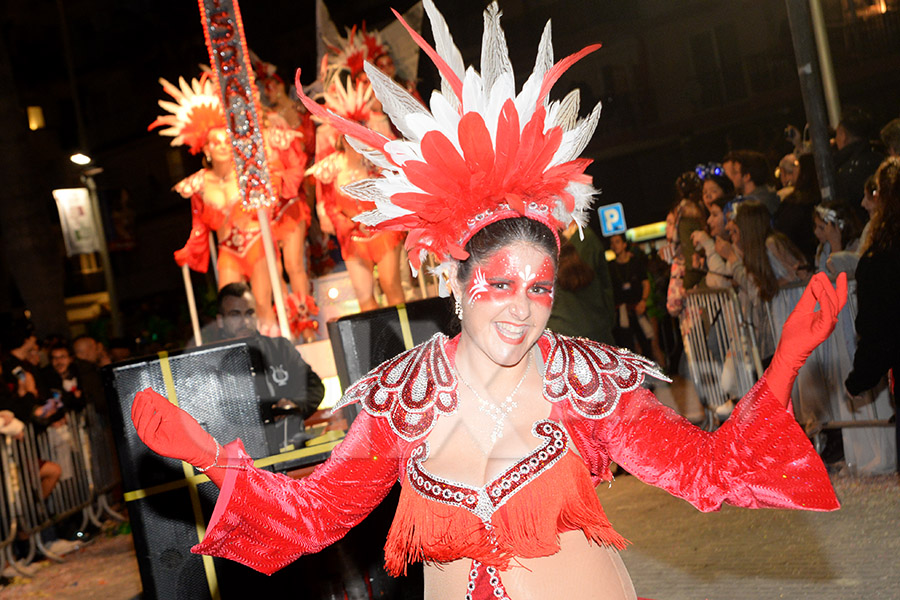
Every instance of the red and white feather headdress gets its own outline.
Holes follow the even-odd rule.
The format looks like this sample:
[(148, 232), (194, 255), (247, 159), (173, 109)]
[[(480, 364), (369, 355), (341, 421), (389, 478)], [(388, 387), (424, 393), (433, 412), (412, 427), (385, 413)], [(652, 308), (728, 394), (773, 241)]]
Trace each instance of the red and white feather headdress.
[(380, 57), (389, 53), (389, 48), (382, 39), (378, 31), (368, 32), (364, 22), (361, 28), (353, 27), (347, 30), (347, 38), (341, 38), (339, 46), (328, 45), (329, 53), (327, 58), (326, 73), (324, 79), (326, 83), (335, 75), (343, 71), (348, 71), (354, 80), (363, 71), (365, 62), (373, 63)]
[(578, 120), (579, 96), (577, 89), (560, 101), (549, 102), (548, 93), (564, 71), (581, 58), (601, 47), (594, 44), (554, 64), (549, 20), (543, 32), (534, 68), (518, 95), (496, 1), (486, 8), (480, 73), (470, 66), (467, 70), (445, 22), (430, 0), (423, 0), (437, 44), (435, 50), (394, 11), (415, 41), (437, 66), (442, 80), (442, 91), (432, 93), (429, 111), (403, 88), (368, 63), (364, 68), (385, 111), (405, 139), (393, 140), (327, 111), (305, 96), (301, 98), (310, 111), (329, 121), (353, 146), (382, 170), (380, 178), (362, 180), (342, 188), (350, 196), (374, 202), (377, 208), (355, 218), (372, 229), (409, 231), (406, 243), (412, 266), (418, 270), (426, 253), (431, 252), (443, 263), (468, 258), (463, 246), (477, 230), (496, 220), (523, 215), (547, 224), (554, 232), (567, 226), (573, 219), (583, 227), (595, 189), (585, 170), (591, 160), (578, 158), (593, 134), (599, 118), (600, 104), (585, 118)]
[(159, 117), (148, 126), (148, 131), (159, 126), (168, 127), (160, 131), (160, 135), (173, 137), (171, 146), (187, 145), (192, 155), (200, 152), (207, 141), (209, 130), (216, 128), (222, 128), (226, 126), (224, 114), (218, 92), (208, 73), (204, 72), (199, 79), (192, 79), (190, 85), (181, 76), (177, 87), (163, 78), (159, 80), (164, 90), (176, 101), (159, 100), (159, 106), (170, 113)]

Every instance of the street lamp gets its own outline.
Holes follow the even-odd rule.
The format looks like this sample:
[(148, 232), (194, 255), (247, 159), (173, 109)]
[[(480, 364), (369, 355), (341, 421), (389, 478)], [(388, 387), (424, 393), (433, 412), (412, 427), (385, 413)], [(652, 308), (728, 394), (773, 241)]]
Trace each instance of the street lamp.
[(77, 165), (81, 166), (85, 166), (91, 163), (92, 159), (88, 156), (80, 152), (70, 155), (70, 161)]

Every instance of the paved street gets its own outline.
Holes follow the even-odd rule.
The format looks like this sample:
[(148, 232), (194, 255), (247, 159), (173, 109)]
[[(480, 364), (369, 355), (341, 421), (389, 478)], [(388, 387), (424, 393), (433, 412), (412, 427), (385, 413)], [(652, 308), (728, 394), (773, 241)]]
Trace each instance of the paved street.
[(611, 487), (598, 490), (612, 524), (634, 544), (622, 554), (639, 596), (660, 600), (767, 600), (780, 598), (798, 600), (900, 599), (900, 484), (896, 475), (862, 479), (838, 476), (832, 478), (843, 508), (834, 513), (739, 509), (727, 506), (719, 513), (704, 514), (661, 491), (645, 485), (630, 476), (619, 477)]

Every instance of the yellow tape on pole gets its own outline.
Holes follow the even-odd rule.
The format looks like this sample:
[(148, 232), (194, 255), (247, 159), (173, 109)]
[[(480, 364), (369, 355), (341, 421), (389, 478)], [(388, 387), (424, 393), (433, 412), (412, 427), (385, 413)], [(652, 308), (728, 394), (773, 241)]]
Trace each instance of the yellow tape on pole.
[[(277, 455), (268, 456), (254, 461), (254, 466), (262, 468), (300, 458), (330, 451), (342, 440), (345, 434), (343, 431), (330, 431), (308, 442), (313, 445), (297, 450)], [(158, 494), (181, 488), (190, 485), (197, 485), (210, 480), (206, 475), (198, 474), (192, 475), (184, 479), (146, 488), (125, 492), (124, 497), (126, 503), (142, 499)]]
[(414, 347), (414, 343), (411, 331), (408, 315), (405, 304), (400, 304), (396, 306), (400, 322), (402, 336), (403, 338), (405, 349), (409, 350)]
[[(198, 543), (205, 537), (205, 521), (200, 503), (199, 494), (197, 487), (198, 482), (193, 480), (194, 475), (193, 468), (188, 462), (182, 462), (183, 471), (188, 488), (195, 521)], [(178, 407), (178, 400), (167, 352), (163, 351), (158, 353), (162, 374), (166, 389), (166, 394), (170, 402)], [(220, 600), (220, 595), (213, 557), (203, 555), (202, 558), (210, 594), (213, 600)]]

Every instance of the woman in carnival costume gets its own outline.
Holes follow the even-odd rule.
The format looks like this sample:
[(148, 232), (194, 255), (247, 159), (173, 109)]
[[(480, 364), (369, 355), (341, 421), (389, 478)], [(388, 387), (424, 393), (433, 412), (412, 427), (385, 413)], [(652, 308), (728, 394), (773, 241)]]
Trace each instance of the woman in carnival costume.
[[(387, 571), (401, 574), (410, 562), (424, 561), (426, 598), (522, 598), (627, 599), (636, 595), (618, 552), (627, 543), (608, 523), (593, 487), (610, 476), (611, 462), (709, 512), (725, 502), (739, 506), (832, 510), (839, 507), (824, 467), (789, 410), (789, 391), (798, 368), (832, 328), (847, 291), (844, 278), (835, 290), (825, 279), (815, 278), (787, 324), (773, 364), (718, 432), (705, 433), (660, 404), (641, 384), (646, 376), (664, 377), (652, 362), (624, 350), (543, 330), (553, 301), (559, 230), (574, 218), (582, 223), (594, 189), (584, 171), (590, 161), (578, 158), (597, 124), (599, 106), (585, 119), (577, 120), (578, 92), (551, 103), (546, 94), (567, 66), (598, 47), (594, 45), (553, 65), (549, 24), (541, 41), (534, 71), (517, 96), (496, 3), (486, 9), (482, 73), (465, 69), (441, 14), (426, 0), (437, 50), (412, 33), (439, 68), (446, 91), (432, 94), (429, 113), (398, 86), (367, 65), (368, 74), (388, 114), (407, 139), (391, 140), (333, 115), (324, 115), (381, 169), (383, 177), (353, 183), (345, 192), (372, 200), (377, 208), (359, 218), (374, 229), (409, 230), (406, 247), (417, 266), (427, 251), (436, 255), (456, 300), (463, 332), (451, 340), (441, 334), (379, 366), (348, 389), (340, 405), (359, 401), (362, 409), (345, 439), (313, 474), (301, 481), (254, 469), (238, 441), (222, 447), (188, 415), (151, 390), (137, 394), (131, 413), (139, 435), (154, 451), (195, 464), (222, 489), (206, 537), (193, 551), (234, 559), (268, 574), (335, 541), (366, 516), (399, 478), (403, 490), (385, 549)], [(324, 111), (307, 101), (312, 113)]]
[[(171, 146), (185, 145), (193, 155), (203, 152), (206, 166), (175, 185), (174, 189), (183, 197), (191, 200), (192, 228), (188, 241), (183, 248), (173, 254), (179, 267), (186, 264), (193, 270), (206, 273), (210, 255), (208, 233), (214, 230), (218, 240), (217, 270), (219, 287), (242, 281), (249, 281), (257, 302), (261, 327), (264, 332), (277, 329), (272, 301), (272, 288), (264, 258), (262, 239), (256, 211), (248, 210), (242, 205), (225, 119), (218, 92), (208, 74), (204, 73), (199, 80), (193, 79), (189, 85), (182, 77), (177, 87), (161, 78), (162, 87), (176, 102), (161, 100), (158, 105), (170, 113), (157, 118), (149, 127), (167, 126), (159, 134), (172, 137)], [(279, 199), (296, 195), (306, 162), (298, 156), (295, 149), (296, 132), (285, 126), (274, 125), (263, 131), (269, 158), (269, 168), (273, 189), (277, 191)]]
[[(378, 172), (375, 166), (350, 144), (346, 142), (332, 126), (325, 122), (319, 128), (320, 138), (331, 138), (328, 144), (333, 146), (333, 151), (317, 162), (309, 171), (318, 181), (317, 202), (321, 203), (336, 236), (361, 310), (370, 310), (378, 307), (374, 294), (374, 270), (377, 265), (379, 284), (389, 304), (394, 305), (404, 302), (400, 271), (400, 256), (403, 233), (398, 231), (376, 231), (354, 218), (375, 207), (370, 200), (346, 193), (343, 188), (356, 182), (368, 180)], [(324, 94), (325, 106), (330, 112), (349, 122), (364, 124), (383, 135), (392, 137), (387, 117), (373, 106), (373, 93), (371, 85), (365, 81), (344, 80), (337, 74)]]
[[(272, 212), (273, 236), (278, 242), (283, 254), (284, 269), (289, 277), (292, 290), (290, 294), (285, 294), (289, 311), (289, 322), (292, 334), (299, 339), (313, 342), (319, 323), (312, 318), (319, 313), (311, 292), (306, 256), (306, 241), (312, 225), (311, 197), (307, 194), (305, 173), (315, 148), (315, 126), (308, 111), (288, 95), (284, 81), (277, 75), (275, 66), (250, 53), (261, 101), (267, 110), (265, 117), (267, 140), (274, 156), (270, 161), (270, 170), (280, 174), (279, 196)], [(311, 239), (310, 245), (317, 241)]]

